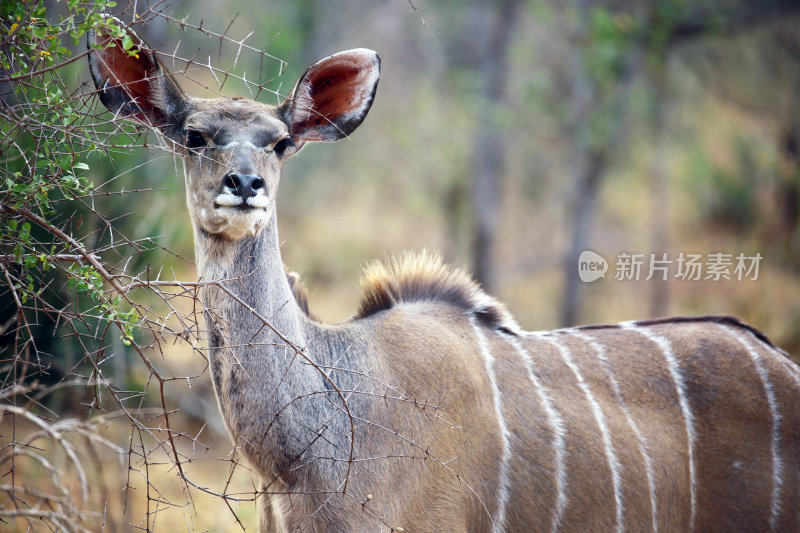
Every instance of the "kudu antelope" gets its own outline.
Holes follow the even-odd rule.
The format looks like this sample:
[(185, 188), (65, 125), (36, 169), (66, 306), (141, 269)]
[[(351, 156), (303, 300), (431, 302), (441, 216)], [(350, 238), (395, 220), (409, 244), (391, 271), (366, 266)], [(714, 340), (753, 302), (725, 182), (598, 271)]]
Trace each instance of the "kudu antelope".
[(90, 67), (101, 101), (118, 116), (156, 127), (184, 160), (187, 201), (194, 229), (198, 275), (211, 283), (202, 290), (211, 373), (220, 408), (231, 437), (263, 481), (258, 503), (260, 531), (492, 531), (669, 532), (800, 531), (800, 368), (756, 330), (728, 317), (678, 318), (530, 333), (522, 331), (502, 305), (487, 295), (462, 272), (442, 265), (434, 254), (407, 254), (370, 266), (364, 274), (362, 303), (354, 319), (335, 325), (322, 324), (310, 315), (295, 277), (284, 272), (277, 231), (276, 198), (282, 165), (309, 141), (334, 141), (348, 135), (362, 122), (372, 103), (379, 77), (379, 56), (364, 48), (337, 53), (309, 67), (283, 104), (272, 106), (244, 99), (201, 99), (188, 97), (140, 39), (138, 58), (126, 53), (114, 37), (91, 35)]

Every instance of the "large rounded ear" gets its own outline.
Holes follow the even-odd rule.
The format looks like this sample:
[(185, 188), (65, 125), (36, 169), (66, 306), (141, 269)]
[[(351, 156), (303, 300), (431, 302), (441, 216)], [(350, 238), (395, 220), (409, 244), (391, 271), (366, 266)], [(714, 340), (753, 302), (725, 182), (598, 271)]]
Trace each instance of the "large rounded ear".
[[(156, 127), (166, 135), (176, 139), (180, 138), (188, 103), (184, 94), (170, 74), (161, 67), (153, 51), (132, 30), (126, 29), (127, 37), (123, 39), (102, 31), (91, 31), (88, 36), (90, 70), (101, 101), (107, 108), (118, 116), (130, 119)], [(123, 22), (113, 19), (123, 28)]]
[(374, 51), (365, 49), (354, 49), (335, 54), (312, 65), (299, 80), (291, 95), (280, 107), (281, 116), (288, 126), (293, 141), (298, 147), (307, 141), (320, 141), (329, 142), (338, 140), (348, 135), (358, 127), (371, 107), (377, 87), (380, 73), (380, 59)]

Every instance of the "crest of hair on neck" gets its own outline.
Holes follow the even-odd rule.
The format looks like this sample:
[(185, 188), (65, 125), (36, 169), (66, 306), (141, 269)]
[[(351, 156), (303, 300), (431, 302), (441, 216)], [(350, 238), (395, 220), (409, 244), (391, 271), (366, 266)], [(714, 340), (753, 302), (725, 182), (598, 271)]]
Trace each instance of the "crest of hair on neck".
[(357, 318), (363, 318), (407, 302), (433, 301), (448, 304), (463, 310), (468, 315), (473, 316), (488, 327), (517, 335), (521, 329), (502, 304), (484, 292), (476, 282), (463, 270), (444, 264), (438, 253), (424, 250), (420, 252), (406, 251), (383, 260), (374, 261), (365, 268), (361, 278), (362, 294)]

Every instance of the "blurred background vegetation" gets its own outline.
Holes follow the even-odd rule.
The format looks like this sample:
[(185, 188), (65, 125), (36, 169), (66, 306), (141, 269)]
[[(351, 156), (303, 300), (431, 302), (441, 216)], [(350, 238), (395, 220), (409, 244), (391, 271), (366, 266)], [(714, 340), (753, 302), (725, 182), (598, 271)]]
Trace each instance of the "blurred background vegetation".
[[(192, 62), (161, 60), (187, 92), (198, 97), (241, 96), (276, 104), (310, 63), (337, 51), (355, 47), (373, 48), (382, 58), (382, 75), (375, 103), (365, 123), (346, 141), (307, 147), (285, 166), (278, 204), (284, 262), (306, 279), (312, 310), (325, 321), (344, 321), (357, 310), (359, 268), (368, 260), (408, 248), (440, 250), (447, 261), (468, 268), (490, 292), (506, 303), (525, 330), (673, 315), (731, 314), (757, 327), (795, 356), (800, 353), (800, 38), (800, 4), (790, 0), (458, 0), (346, 0), (139, 2), (103, 9), (117, 14), (154, 48)], [(67, 200), (57, 205), (55, 218), (68, 233), (91, 245), (115, 271), (161, 273), (162, 278), (195, 281), (192, 234), (184, 200), (182, 167), (153, 134), (130, 127), (114, 131), (115, 145), (142, 144), (150, 148), (87, 151), (83, 175), (92, 185), (91, 209)], [(176, 410), (169, 431), (191, 436), (181, 447), (187, 476), (217, 492), (251, 491), (249, 474), (240, 467), (227, 486), (231, 449), (218, 415), (202, 350), (188, 335), (154, 341), (136, 331), (132, 347), (114, 335), (97, 337), (91, 348), (47, 314), (32, 320), (36, 348), (45, 361), (35, 379), (53, 385), (87, 378), (89, 351), (113, 354), (105, 375), (121, 391), (129, 391), (142, 413), (155, 407), (151, 425), (161, 427), (156, 415)], [(99, 452), (98, 487), (85, 505), (96, 514), (83, 516), (88, 530), (124, 530), (127, 523), (146, 530), (232, 530), (255, 519), (252, 503), (228, 502), (182, 482), (156, 429), (144, 436), (124, 427), (89, 387), (60, 388), (35, 402), (53, 421), (69, 416), (93, 421), (121, 450)], [(725, 253), (763, 256), (757, 280), (615, 281), (614, 260), (622, 253)], [(590, 248), (611, 263), (605, 278), (586, 285), (578, 279), (578, 254)], [(65, 90), (86, 96), (93, 91), (85, 58), (60, 68)], [(66, 274), (50, 287), (58, 306), (84, 306)], [(4, 327), (3, 373), (14, 366), (16, 328)], [(164, 376), (192, 376), (158, 386), (135, 348), (140, 346)], [(13, 323), (19, 312), (9, 289), (1, 295), (0, 323)], [(136, 293), (140, 314), (169, 312), (147, 293)], [(5, 145), (5, 178), (16, 155), (36, 147)], [(15, 107), (13, 81), (0, 84), (3, 107)], [(15, 429), (5, 417), (0, 425), (0, 445), (8, 447)], [(2, 20), (3, 53), (7, 53), (13, 18)], [(46, 1), (47, 18), (65, 11), (65, 2)], [(183, 298), (175, 307), (191, 316), (192, 298)], [(146, 473), (137, 456), (151, 456)], [(47, 476), (31, 467), (29, 480)], [(93, 96), (84, 101), (101, 112)], [(70, 49), (82, 53), (85, 40)], [(31, 523), (15, 521), (21, 532)]]

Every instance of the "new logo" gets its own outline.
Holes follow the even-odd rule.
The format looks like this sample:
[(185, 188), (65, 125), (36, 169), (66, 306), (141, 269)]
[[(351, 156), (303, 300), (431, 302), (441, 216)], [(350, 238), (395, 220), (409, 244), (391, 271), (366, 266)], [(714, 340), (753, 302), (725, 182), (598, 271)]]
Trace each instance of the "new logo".
[(585, 250), (580, 254), (578, 264), (578, 274), (581, 280), (588, 283), (604, 277), (608, 269), (608, 263), (601, 255), (589, 250)]

